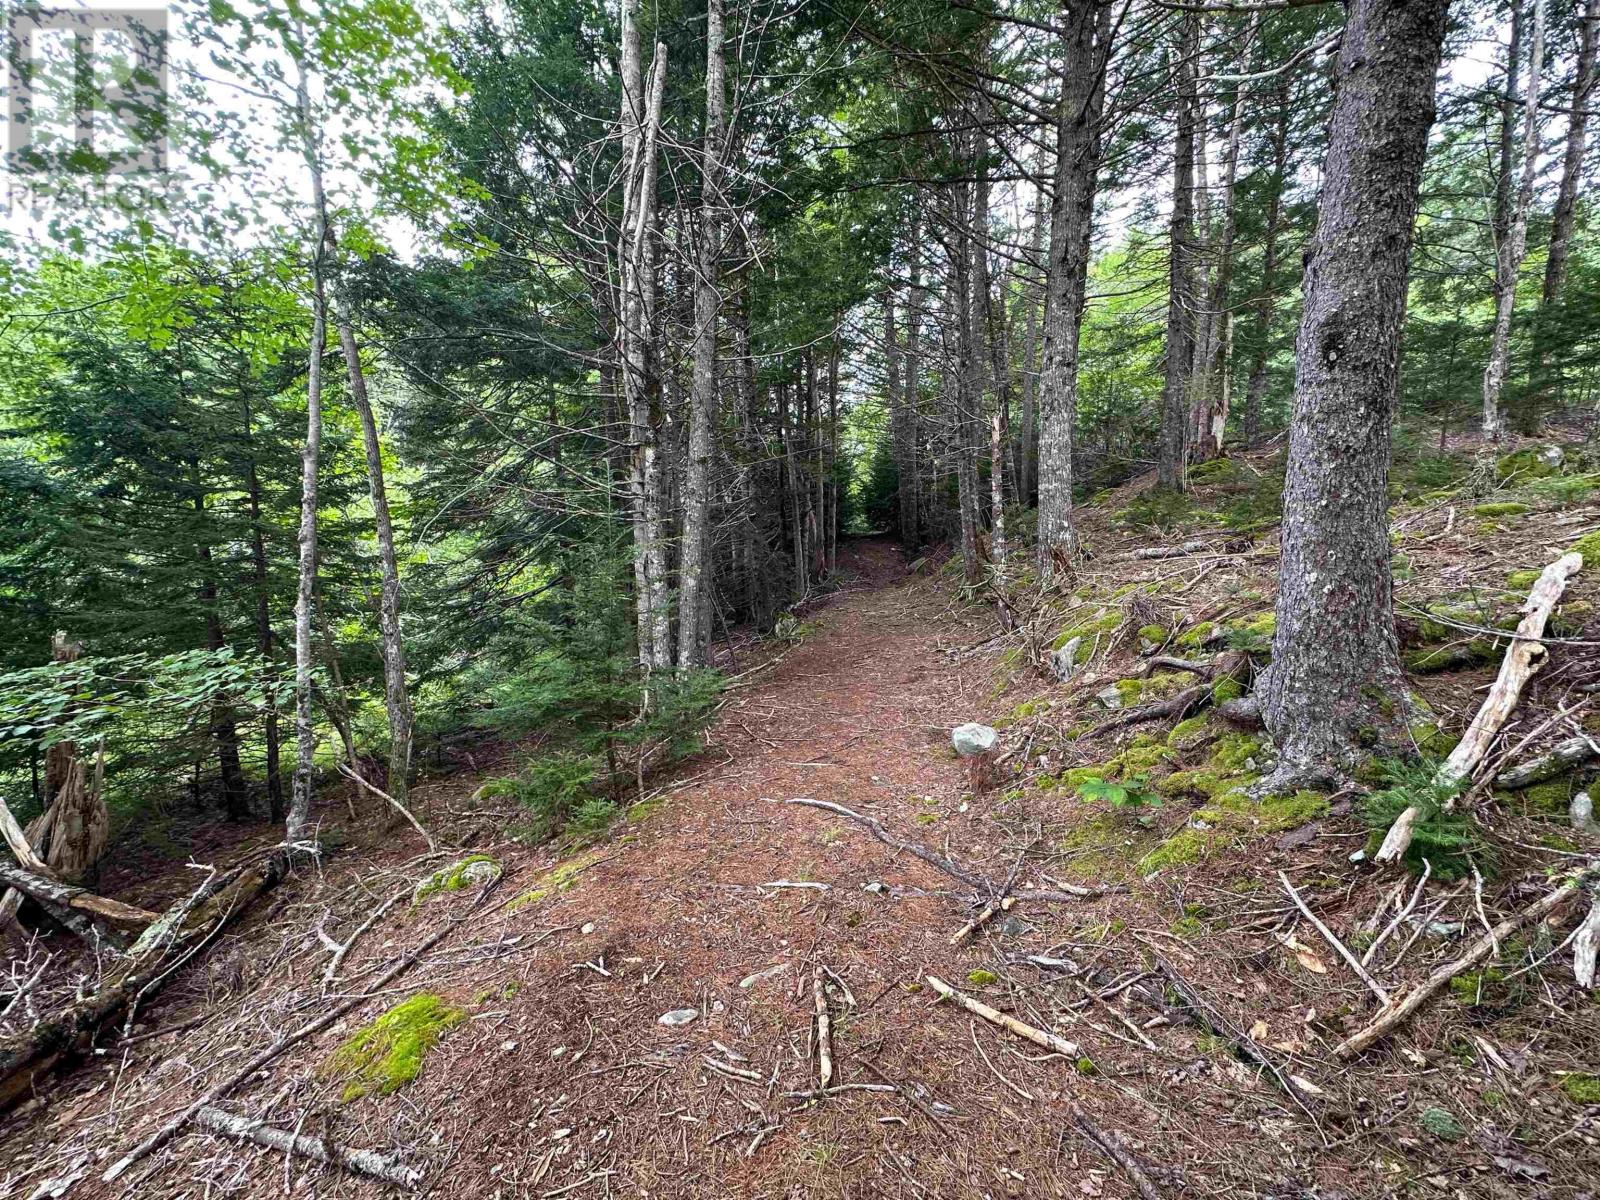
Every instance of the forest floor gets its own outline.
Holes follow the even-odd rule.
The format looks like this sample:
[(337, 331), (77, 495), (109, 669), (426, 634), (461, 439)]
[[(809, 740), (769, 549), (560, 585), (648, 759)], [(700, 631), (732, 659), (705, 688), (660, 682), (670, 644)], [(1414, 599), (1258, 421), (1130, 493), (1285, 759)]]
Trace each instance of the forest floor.
[[(1347, 1067), (1330, 1048), (1373, 1014), (1375, 1000), (1289, 902), (1279, 870), (1351, 945), (1369, 945), (1413, 884), (1348, 860), (1369, 836), (1351, 796), (1240, 806), (1215, 781), (1259, 771), (1259, 745), (1209, 719), (1135, 724), (1089, 736), (1091, 726), (1166, 687), (1139, 665), (1160, 650), (1202, 654), (1215, 633), (1247, 647), (1271, 606), (1274, 532), (1156, 512), (1151, 532), (1135, 485), (1084, 510), (1091, 559), (1076, 589), (1009, 631), (930, 563), (913, 573), (889, 543), (865, 539), (841, 549), (840, 589), (811, 606), (800, 644), (731, 691), (701, 753), (658, 784), (609, 841), (565, 857), (502, 838), (516, 815), (469, 798), (506, 761), (461, 763), (416, 789), (424, 818), (442, 839), (496, 859), (500, 881), (411, 901), (417, 882), (461, 853), (415, 856), (415, 835), (344, 817), (343, 797), (327, 797), (322, 818), (343, 846), (229, 931), (86, 1064), (47, 1086), (0, 1125), (0, 1196), (382, 1195), (383, 1185), (192, 1129), (107, 1186), (103, 1168), (278, 1035), (348, 996), (446, 925), (445, 939), (362, 1006), (233, 1091), (223, 1108), (355, 1147), (395, 1153), (424, 1170), (429, 1193), (454, 1197), (741, 1196), (1135, 1196), (1136, 1178), (1111, 1156), (1134, 1162), (1160, 1196), (1587, 1196), (1600, 1180), (1600, 1107), (1566, 1083), (1600, 1067), (1600, 1021), (1556, 948), (1578, 914), (1503, 954), (1501, 968), (1445, 994), (1392, 1038)], [(1437, 495), (1400, 509), (1403, 613), (1476, 586), (1508, 603), (1504, 577), (1600, 526), (1588, 495), (1489, 518)], [(1480, 908), (1469, 878), (1429, 882), (1424, 901), (1370, 965), (1396, 995), (1479, 932), (1479, 912), (1509, 913), (1546, 889), (1545, 872), (1594, 850), (1550, 804), (1521, 796), (1494, 823), (1498, 870)], [(437, 995), (450, 1018), (417, 1039), (426, 1056), (413, 1083), (359, 1097), (335, 1050), (365, 1022), (417, 994)], [(951, 938), (989, 898), (838, 814), (785, 802), (803, 796), (845, 805), (998, 886), (1108, 889), (1077, 900), (1020, 904), (958, 947)], [(975, 719), (1004, 728), (1003, 779), (975, 796), (950, 746), (951, 726)], [(1450, 674), (1417, 677), (1446, 731), (1463, 727), (1494, 667), (1468, 660)], [(935, 997), (928, 975), (1080, 1047), (1074, 1056), (1045, 1051)], [(1592, 652), (1560, 646), (1521, 727), (1528, 733), (1595, 669)], [(1115, 809), (1075, 792), (1086, 776), (1166, 793), (1161, 808)], [(1059, 685), (1037, 668), (1071, 633), (1093, 639), (1077, 676)], [(818, 1099), (817, 979), (830, 1014), (834, 1092)], [(155, 908), (193, 883), (178, 869), (160, 877), (115, 893)], [(1170, 560), (1135, 560), (1136, 547), (1191, 539), (1199, 527), (1213, 549)], [(325, 982), (329, 953), (390, 897), (399, 898)], [(1213, 506), (1239, 505), (1265, 459), (1216, 487)], [(1241, 1059), (1228, 1027), (1266, 1049), (1279, 1076)], [(274, 839), (265, 827), (209, 851), (229, 855)], [(1199, 1020), (1173, 976), (1222, 1015)], [(1573, 605), (1600, 594), (1589, 571)]]

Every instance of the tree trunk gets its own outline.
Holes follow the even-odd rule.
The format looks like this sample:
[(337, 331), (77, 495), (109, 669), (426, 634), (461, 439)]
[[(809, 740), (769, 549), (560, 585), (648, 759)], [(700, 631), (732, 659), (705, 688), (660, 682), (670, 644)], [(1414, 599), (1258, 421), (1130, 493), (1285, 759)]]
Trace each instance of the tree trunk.
[(1579, 24), (1579, 51), (1576, 65), (1560, 183), (1552, 215), (1541, 304), (1538, 394), (1546, 401), (1552, 391), (1559, 391), (1559, 377), (1552, 379), (1551, 353), (1553, 337), (1548, 321), (1561, 296), (1565, 284), (1578, 189), (1581, 183), (1586, 147), (1586, 128), (1591, 106), (1596, 98), (1597, 66), (1597, 44), (1600, 40), (1600, 0), (1587, 0)]
[(398, 805), (406, 806), (413, 734), (413, 715), (406, 675), (406, 660), (400, 622), (400, 586), (397, 556), (384, 476), (379, 436), (348, 308), (336, 292), (335, 300), (338, 334), (346, 367), (348, 389), (362, 428), (370, 496), (379, 551), (381, 582), (379, 618), (385, 681), (385, 701), (391, 739), (386, 790)]
[[(1510, 336), (1518, 277), (1526, 251), (1528, 213), (1533, 199), (1539, 150), (1539, 126), (1538, 115), (1545, 22), (1544, 0), (1533, 0), (1533, 20), (1523, 112), (1523, 162), (1516, 200), (1510, 214), (1509, 225), (1496, 247), (1495, 299), (1496, 313), (1488, 362), (1483, 377), (1483, 432), (1490, 443), (1498, 442), (1506, 428), (1501, 396), (1508, 366)], [(1507, 81), (1508, 95), (1515, 93), (1514, 57)]]
[[(979, 353), (986, 337), (993, 394), (993, 409), (990, 422), (990, 555), (997, 584), (1004, 584), (1008, 558), (1005, 512), (1005, 490), (1010, 399), (1010, 371), (1004, 306), (1005, 276), (1001, 274), (998, 303), (990, 274), (986, 241), (990, 225), (990, 190), (983, 135), (979, 135), (979, 167), (974, 199), (973, 280), (976, 291), (973, 316)], [(980, 384), (975, 393), (981, 398), (983, 390)]]
[[(269, 565), (265, 545), (261, 488), (254, 448), (253, 419), (244, 377), (241, 372), (241, 390), (244, 397), (244, 433), (250, 451), (245, 460), (245, 484), (250, 523), (250, 546), (257, 650), (264, 663), (270, 662), (274, 643), (271, 621)], [(265, 760), (270, 819), (275, 824), (284, 820), (286, 816), (280, 758), (281, 754), (278, 710), (275, 696), (269, 694), (264, 722)]]
[(1342, 43), (1316, 235), (1307, 259), (1304, 309), (1296, 346), (1297, 374), (1284, 501), (1279, 589), (1271, 666), (1258, 686), (1265, 720), (1280, 752), (1280, 767), (1266, 787), (1334, 778), (1355, 759), (1357, 731), (1386, 724), (1383, 708), (1404, 692), (1394, 627), (1386, 494), (1410, 251), (1449, 0), (1352, 0)]
[(1035, 281), (1034, 270), (1044, 270), (1044, 240), (1047, 223), (1044, 188), (1038, 188), (1034, 210), (1029, 269), (1023, 276), (1023, 302), (1026, 314), (1023, 374), (1016, 475), (1019, 506), (1028, 507), (1036, 504), (1038, 456), (1037, 451), (1037, 403), (1040, 364), (1039, 321), (1042, 289)]
[[(950, 286), (955, 299), (958, 353), (957, 376), (949, 394), (952, 399), (951, 422), (954, 435), (960, 541), (964, 581), (975, 585), (982, 577), (979, 549), (978, 487), (974, 430), (975, 414), (981, 402), (982, 365), (978, 340), (981, 336), (974, 301), (974, 258), (971, 193), (964, 181), (951, 186), (950, 224), (956, 235), (950, 257)], [(968, 163), (973, 160), (968, 139)]]
[[(312, 253), (312, 320), (307, 373), (307, 436), (302, 452), (302, 484), (297, 595), (295, 610), (296, 657), (295, 678), (297, 756), (289, 811), (286, 820), (286, 842), (293, 844), (306, 840), (312, 792), (316, 738), (313, 708), (313, 679), (314, 663), (312, 637), (314, 590), (317, 571), (317, 496), (322, 423), (321, 400), (321, 371), (326, 339), (327, 308), (324, 275), (328, 235), (325, 200), (321, 193), (320, 157), (313, 129), (306, 69), (298, 55), (297, 100), (301, 139), (311, 178), (317, 226)], [(303, 46), (305, 39), (303, 24), (296, 20), (296, 35)]]
[[(902, 389), (908, 414), (911, 442), (909, 459), (912, 471), (909, 483), (910, 495), (902, 500), (902, 513), (909, 511), (910, 534), (902, 536), (907, 551), (914, 551), (921, 545), (925, 524), (923, 517), (921, 374), (920, 332), (923, 307), (921, 223), (920, 213), (913, 217), (910, 242), (910, 276), (906, 317), (906, 336), (905, 372)], [(902, 480), (902, 490), (909, 485)]]
[(1181, 19), (1182, 30), (1176, 76), (1179, 91), (1174, 154), (1172, 213), (1169, 224), (1169, 277), (1162, 414), (1158, 460), (1158, 482), (1163, 487), (1180, 491), (1185, 488), (1190, 416), (1190, 388), (1194, 354), (1195, 326), (1193, 306), (1193, 191), (1196, 124), (1196, 73), (1198, 49), (1198, 16), (1186, 11)]
[(1066, 64), (1059, 103), (1054, 188), (1045, 279), (1046, 296), (1043, 329), (1043, 359), (1037, 385), (1041, 427), (1037, 471), (1038, 519), (1037, 551), (1039, 579), (1048, 581), (1058, 566), (1065, 568), (1078, 551), (1072, 518), (1074, 425), (1076, 413), (1080, 339), (1092, 242), (1094, 203), (1102, 148), (1101, 129), (1105, 73), (1109, 52), (1111, 6), (1090, 0), (1070, 0), (1062, 6), (1063, 52)]
[(1260, 436), (1261, 406), (1266, 386), (1272, 324), (1274, 320), (1278, 263), (1278, 244), (1281, 222), (1283, 196), (1287, 172), (1287, 146), (1289, 111), (1289, 95), (1286, 83), (1281, 83), (1276, 90), (1275, 115), (1272, 134), (1272, 173), (1264, 235), (1261, 293), (1256, 305), (1256, 349), (1247, 386), (1242, 425), (1242, 436), (1246, 447), (1253, 446)]
[[(1224, 154), (1220, 203), (1222, 224), (1214, 250), (1215, 274), (1206, 306), (1212, 330), (1203, 367), (1203, 408), (1196, 426), (1195, 461), (1208, 461), (1221, 455), (1232, 398), (1232, 368), (1233, 320), (1230, 308), (1237, 220), (1235, 205), (1237, 169), (1245, 116), (1244, 87), (1238, 87), (1234, 98)], [(1259, 13), (1253, 23), (1259, 25)]]
[(718, 350), (717, 323), (720, 300), (718, 288), (722, 212), (720, 156), (722, 151), (724, 109), (723, 15), (722, 0), (709, 0), (707, 13), (706, 107), (701, 178), (702, 189), (698, 271), (695, 275), (694, 298), (695, 337), (689, 423), (688, 461), (684, 486), (683, 539), (679, 571), (680, 581), (678, 669), (686, 671), (705, 666), (709, 636), (710, 582), (709, 561), (713, 432), (717, 418)]

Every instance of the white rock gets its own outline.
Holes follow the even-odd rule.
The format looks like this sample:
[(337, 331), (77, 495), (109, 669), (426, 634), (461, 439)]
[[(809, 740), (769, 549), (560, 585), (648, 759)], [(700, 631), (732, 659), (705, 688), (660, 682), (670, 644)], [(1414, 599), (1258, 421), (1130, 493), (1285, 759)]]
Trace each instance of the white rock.
[(974, 756), (986, 753), (996, 745), (998, 738), (997, 730), (979, 723), (968, 723), (957, 727), (952, 731), (951, 740), (956, 752), (964, 757)]
[(1059, 681), (1065, 682), (1071, 679), (1078, 669), (1076, 659), (1078, 650), (1082, 644), (1083, 638), (1079, 636), (1071, 639), (1064, 645), (1051, 653), (1050, 660), (1052, 672)]
[(1096, 698), (1108, 709), (1120, 709), (1123, 705), (1122, 694), (1116, 686), (1110, 686), (1096, 693)]
[(693, 1008), (683, 1008), (685, 1009), (672, 1010), (661, 1015), (658, 1019), (658, 1023), (671, 1027), (677, 1027), (686, 1025), (696, 1020), (699, 1015), (698, 1010)]
[(1572, 827), (1587, 833), (1600, 834), (1600, 825), (1594, 820), (1593, 800), (1587, 791), (1581, 791), (1574, 795), (1570, 803), (1569, 813)]

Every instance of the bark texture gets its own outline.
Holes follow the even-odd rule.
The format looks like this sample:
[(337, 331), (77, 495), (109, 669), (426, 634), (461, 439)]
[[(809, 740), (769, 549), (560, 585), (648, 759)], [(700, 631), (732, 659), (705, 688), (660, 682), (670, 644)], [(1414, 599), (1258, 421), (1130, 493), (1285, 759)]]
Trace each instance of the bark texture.
[(1163, 397), (1158, 458), (1158, 482), (1163, 487), (1180, 491), (1185, 487), (1190, 415), (1190, 390), (1195, 346), (1195, 317), (1193, 301), (1193, 188), (1197, 116), (1196, 77), (1199, 20), (1195, 12), (1184, 12), (1177, 64), (1178, 107), (1174, 153), (1172, 210), (1169, 225), (1169, 280)]
[(1356, 730), (1381, 722), (1380, 705), (1403, 688), (1394, 627), (1386, 494), (1410, 251), (1426, 142), (1435, 114), (1435, 85), (1449, 0), (1353, 0), (1342, 43), (1316, 236), (1308, 256), (1285, 492), (1279, 591), (1272, 663), (1260, 686), (1264, 717), (1281, 753), (1279, 782), (1297, 775), (1328, 778), (1352, 761)]
[(1043, 357), (1037, 392), (1041, 427), (1038, 449), (1038, 570), (1042, 581), (1070, 562), (1078, 547), (1072, 519), (1073, 448), (1079, 362), (1079, 348), (1092, 237), (1094, 200), (1101, 154), (1101, 122), (1111, 9), (1092, 0), (1068, 0), (1061, 11), (1064, 70), (1058, 116), (1054, 195), (1047, 262)]

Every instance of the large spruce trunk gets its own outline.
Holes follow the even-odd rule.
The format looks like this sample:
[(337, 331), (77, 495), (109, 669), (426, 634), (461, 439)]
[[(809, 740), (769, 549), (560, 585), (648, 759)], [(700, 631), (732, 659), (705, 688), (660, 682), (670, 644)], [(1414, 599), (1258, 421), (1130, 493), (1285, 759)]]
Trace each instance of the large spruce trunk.
[(1163, 394), (1158, 457), (1158, 481), (1162, 487), (1181, 491), (1185, 486), (1190, 422), (1190, 392), (1195, 346), (1195, 318), (1193, 300), (1193, 223), (1194, 159), (1197, 117), (1196, 77), (1199, 46), (1197, 13), (1184, 13), (1175, 75), (1179, 93), (1174, 147), (1172, 208), (1169, 225), (1169, 277)]
[(1355, 758), (1358, 730), (1384, 725), (1384, 714), (1403, 687), (1393, 619), (1386, 494), (1410, 253), (1448, 0), (1353, 0), (1343, 39), (1316, 235), (1307, 257), (1304, 309), (1297, 340), (1297, 372), (1283, 508), (1281, 564), (1272, 664), (1258, 688), (1268, 729), (1282, 757), (1272, 785), (1334, 777)]
[(1072, 520), (1073, 446), (1079, 360), (1079, 346), (1092, 237), (1094, 200), (1101, 154), (1101, 124), (1111, 7), (1088, 0), (1068, 0), (1062, 9), (1064, 70), (1058, 117), (1054, 196), (1047, 263), (1043, 363), (1036, 390), (1042, 430), (1038, 445), (1037, 485), (1038, 493), (1037, 551), (1040, 579), (1048, 579), (1057, 566), (1069, 563), (1077, 548)]

